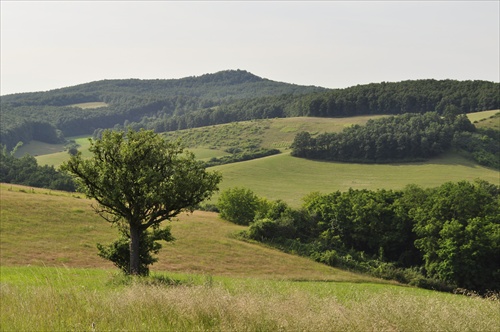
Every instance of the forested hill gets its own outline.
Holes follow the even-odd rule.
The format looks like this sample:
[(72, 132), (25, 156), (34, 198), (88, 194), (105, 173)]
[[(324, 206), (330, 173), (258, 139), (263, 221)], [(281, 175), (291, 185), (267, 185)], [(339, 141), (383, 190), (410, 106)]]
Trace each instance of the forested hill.
[(500, 108), (500, 83), (481, 81), (423, 80), (361, 85), (344, 89), (330, 89), (277, 82), (259, 77), (243, 70), (231, 70), (201, 76), (166, 80), (144, 80), (134, 79), (98, 81), (50, 91), (1, 96), (1, 113), (0, 142), (10, 150), (20, 141), (28, 142), (34, 139), (50, 143), (60, 141), (65, 137), (92, 133), (101, 128), (130, 125), (136, 129), (142, 127), (160, 132), (253, 119), (298, 116), (316, 116), (329, 117), (368, 114), (397, 114), (411, 112), (423, 113), (430, 111), (441, 113), (452, 104), (462, 113)]
[(193, 97), (206, 100), (206, 104), (218, 104), (220, 101), (287, 94), (302, 94), (327, 90), (326, 89), (312, 86), (301, 86), (287, 83), (277, 82), (262, 78), (243, 70), (229, 70), (195, 77), (189, 77), (178, 79), (124, 79), (104, 80), (43, 92), (24, 93), (2, 96), (2, 104), (13, 106), (28, 106), (32, 105), (45, 106), (65, 106), (88, 102), (104, 102), (108, 104), (122, 104), (136, 98), (167, 99), (174, 97)]

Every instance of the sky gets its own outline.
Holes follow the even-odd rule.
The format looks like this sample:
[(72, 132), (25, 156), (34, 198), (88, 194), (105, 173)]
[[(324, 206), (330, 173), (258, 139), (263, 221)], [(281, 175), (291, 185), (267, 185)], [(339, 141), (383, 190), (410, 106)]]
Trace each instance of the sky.
[(414, 79), (443, 79), (500, 81), (500, 1), (209, 1), (17, 1), (0, 0), (0, 94), (43, 91), (105, 79), (168, 79), (195, 76), (231, 69), (246, 70), (258, 76), (276, 81), (333, 88), (343, 88), (359, 84), (400, 81)]

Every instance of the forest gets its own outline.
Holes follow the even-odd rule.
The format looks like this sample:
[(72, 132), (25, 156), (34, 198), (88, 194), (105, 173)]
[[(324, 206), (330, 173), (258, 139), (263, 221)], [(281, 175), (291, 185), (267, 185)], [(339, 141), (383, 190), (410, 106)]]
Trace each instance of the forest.
[(256, 196), (251, 190), (243, 188), (231, 188), (221, 194), (218, 205), (221, 217), (232, 222), (249, 225), (248, 230), (242, 232), (242, 238), (263, 242), (284, 251), (309, 257), (326, 264), (373, 275), (420, 287), (444, 291), (450, 291), (457, 288), (472, 290), (483, 294), (500, 289), (500, 207), (498, 203), (500, 187), (482, 180), (445, 183), (438, 187), (425, 189), (416, 185), (409, 185), (402, 190), (361, 190), (351, 189), (345, 192), (338, 191), (327, 194), (314, 192), (303, 198), (302, 208), (293, 209), (281, 200), (271, 201)]
[(493, 168), (500, 169), (500, 147), (498, 143), (500, 136), (500, 131), (493, 129), (477, 129), (468, 119), (465, 115), (457, 115), (456, 108), (452, 111), (448, 107), (443, 116), (434, 111), (421, 114), (410, 113), (369, 121), (363, 126), (357, 125), (346, 128), (341, 133), (324, 133), (314, 136), (307, 132), (298, 133), (292, 145), (292, 156), (319, 160), (368, 163), (378, 163), (419, 161), (428, 159), (439, 155), (451, 149), (461, 152), (482, 165)]
[[(104, 80), (43, 92), (26, 93), (1, 96), (0, 102), (2, 114), (0, 130), (0, 141), (10, 150), (20, 141), (27, 143), (32, 140), (51, 142), (73, 136), (86, 134), (90, 135), (96, 130), (126, 125), (136, 129), (140, 127), (161, 132), (255, 119), (303, 116), (326, 117), (338, 117), (368, 114), (394, 114), (434, 112), (442, 114), (447, 107), (454, 107), (461, 113), (467, 113), (500, 108), (499, 84), (485, 81), (417, 80), (390, 83), (386, 82), (355, 86), (343, 89), (330, 89), (277, 82), (262, 78), (242, 70), (232, 70), (194, 77), (166, 80)], [(103, 103), (103, 107), (82, 109), (73, 105), (93, 102)]]

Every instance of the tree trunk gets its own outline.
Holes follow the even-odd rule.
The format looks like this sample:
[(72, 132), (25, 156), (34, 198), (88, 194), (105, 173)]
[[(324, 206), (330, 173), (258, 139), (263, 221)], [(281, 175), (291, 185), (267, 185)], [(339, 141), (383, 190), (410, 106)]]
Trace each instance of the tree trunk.
[(139, 227), (135, 226), (131, 222), (130, 227), (130, 275), (140, 275), (140, 233), (141, 231)]

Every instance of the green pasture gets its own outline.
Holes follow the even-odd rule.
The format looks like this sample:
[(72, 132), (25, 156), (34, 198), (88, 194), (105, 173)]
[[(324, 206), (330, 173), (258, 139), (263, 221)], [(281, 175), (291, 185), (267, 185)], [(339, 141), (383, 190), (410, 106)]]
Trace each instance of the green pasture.
[(27, 154), (37, 157), (37, 161), (39, 156), (52, 155), (65, 154), (65, 144), (51, 144), (38, 141), (31, 141), (30, 143), (24, 144), (20, 147), (19, 147), (14, 155), (17, 157), (21, 157)]
[(492, 111), (492, 113), (497, 112), (486, 118), (484, 118), (474, 121), (474, 125), (478, 128), (491, 128), (500, 131), (500, 110)]
[(500, 184), (500, 180), (498, 171), (480, 166), (475, 163), (455, 154), (451, 153), (423, 162), (392, 164), (361, 164), (314, 161), (293, 157), (287, 153), (239, 163), (218, 166), (211, 168), (223, 173), (223, 180), (220, 186), (221, 190), (233, 187), (243, 187), (251, 189), (259, 196), (274, 200), (281, 199), (294, 206), (300, 205), (303, 197), (308, 194), (315, 191), (326, 193), (337, 191), (344, 191), (350, 188), (357, 189), (402, 189), (409, 184), (415, 184), (425, 187), (436, 187), (447, 181), (473, 180), (479, 178), (495, 184)]
[(210, 147), (214, 149), (224, 150), (230, 147), (244, 147), (252, 145), (256, 145), (265, 148), (274, 148), (284, 150), (288, 149), (293, 142), (296, 134), (302, 131), (307, 131), (314, 134), (326, 132), (339, 132), (346, 127), (356, 124), (361, 125), (365, 124), (369, 119), (376, 119), (384, 116), (373, 115), (344, 118), (329, 118), (299, 117), (255, 120), (232, 123), (170, 132), (163, 134), (169, 139), (175, 140), (178, 139), (186, 146), (190, 148), (197, 147)]
[(75, 107), (83, 109), (92, 109), (104, 107), (110, 106), (106, 103), (102, 102), (87, 102), (85, 103), (81, 103), (77, 104), (69, 105), (71, 107)]
[(480, 112), (472, 113), (467, 114), (467, 116), (471, 122), (475, 123), (473, 122), (484, 120), (489, 118), (500, 112), (500, 110), (487, 110), (489, 111), (484, 111)]
[[(18, 268), (1, 267), (0, 294), (2, 299), (0, 322), (2, 331), (66, 331), (70, 330), (89, 331), (327, 331), (371, 331), (375, 330), (418, 331), (498, 331), (498, 301), (447, 294), (411, 288), (367, 283), (350, 283), (303, 281), (298, 282), (247, 278), (241, 278), (163, 273), (147, 280), (126, 280), (105, 270), (69, 268), (29, 267)], [(163, 284), (154, 280), (174, 280), (178, 285)]]

